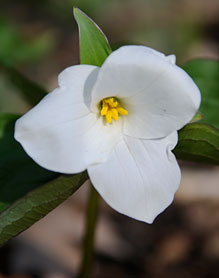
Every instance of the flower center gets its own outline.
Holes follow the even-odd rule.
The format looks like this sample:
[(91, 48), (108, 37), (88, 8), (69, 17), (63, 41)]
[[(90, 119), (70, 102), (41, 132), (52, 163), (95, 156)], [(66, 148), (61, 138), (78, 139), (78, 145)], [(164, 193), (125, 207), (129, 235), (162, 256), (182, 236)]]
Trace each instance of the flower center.
[(107, 123), (111, 123), (112, 119), (116, 121), (118, 121), (119, 117), (119, 115), (127, 115), (128, 113), (128, 111), (122, 107), (118, 101), (115, 97), (110, 97), (103, 99), (100, 103), (100, 113), (103, 117), (105, 116)]

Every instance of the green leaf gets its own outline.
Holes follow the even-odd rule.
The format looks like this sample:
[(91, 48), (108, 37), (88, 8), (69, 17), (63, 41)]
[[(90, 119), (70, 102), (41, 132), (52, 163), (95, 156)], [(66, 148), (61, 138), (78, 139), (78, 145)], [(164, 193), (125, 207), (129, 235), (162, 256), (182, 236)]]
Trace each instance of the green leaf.
[(25, 195), (28, 192), (51, 180), (55, 179), (58, 175), (57, 173), (51, 172), (44, 169), (39, 166), (26, 154), (21, 146), (14, 138), (14, 129), (15, 121), (20, 117), (16, 115), (6, 114), (0, 114), (0, 212), (5, 209), (18, 199)]
[(174, 151), (177, 158), (191, 161), (200, 162), (219, 165), (219, 119), (218, 115), (219, 101), (219, 63), (216, 61), (200, 59), (196, 60), (193, 60), (184, 65), (183, 68), (192, 78), (200, 89), (202, 96), (202, 100), (200, 108), (200, 116), (198, 113), (192, 121), (200, 121), (197, 123), (193, 123), (189, 124), (179, 131), (179, 141)]
[(74, 193), (87, 178), (86, 171), (85, 173), (74, 175), (66, 175), (59, 177), (53, 181), (28, 193), (18, 200), (10, 207), (0, 214), (0, 245), (4, 244), (7, 241), (11, 238), (17, 235), (29, 227), (47, 214)]
[(210, 124), (218, 128), (219, 128), (219, 119), (218, 115), (219, 103), (219, 62), (211, 60), (197, 59), (198, 60), (193, 60), (185, 64), (183, 68), (192, 78), (200, 89), (202, 96), (202, 100), (200, 108), (200, 112), (202, 113), (203, 117), (201, 122)]
[(3, 73), (10, 82), (24, 98), (25, 99), (32, 105), (36, 105), (47, 93), (45, 90), (38, 85), (32, 81), (31, 81), (23, 75), (13, 68), (0, 62), (0, 73)]
[(112, 52), (110, 46), (106, 37), (99, 27), (98, 27), (96, 23), (80, 10), (78, 8), (74, 8), (74, 16), (77, 22), (79, 28), (80, 42), (80, 54), (81, 64), (88, 64), (97, 66), (101, 66), (109, 54)]
[(39, 166), (28, 156), (26, 154), (20, 144), (15, 141), (14, 136), (14, 123), (20, 116), (8, 114), (0, 114), (0, 244), (4, 243), (12, 237), (23, 231), (40, 219), (74, 193), (87, 178), (87, 174), (69, 175), (60, 176), (56, 173), (45, 170)]
[(219, 165), (219, 133), (217, 129), (207, 124), (201, 123), (191, 123), (186, 126), (180, 130), (179, 135), (179, 140), (174, 152), (177, 158), (190, 161), (207, 163)]

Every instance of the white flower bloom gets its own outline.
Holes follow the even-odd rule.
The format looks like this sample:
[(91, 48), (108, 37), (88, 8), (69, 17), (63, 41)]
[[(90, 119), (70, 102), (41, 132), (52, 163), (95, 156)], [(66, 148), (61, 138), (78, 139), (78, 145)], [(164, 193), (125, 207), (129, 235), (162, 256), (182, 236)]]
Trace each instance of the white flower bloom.
[(172, 151), (177, 142), (177, 130), (181, 128), (192, 119), (200, 104), (200, 91), (189, 76), (180, 68), (175, 65), (175, 55), (168, 56), (144, 46), (124, 46), (111, 54), (100, 68), (89, 65), (78, 65), (67, 68), (59, 76), (59, 87), (49, 94), (36, 106), (16, 122), (15, 137), (22, 145), (25, 150), (38, 164), (47, 169), (67, 174), (80, 172), (87, 169), (91, 180), (94, 186), (107, 203), (116, 210), (133, 218), (150, 223), (172, 202), (175, 193), (180, 183), (180, 170)]

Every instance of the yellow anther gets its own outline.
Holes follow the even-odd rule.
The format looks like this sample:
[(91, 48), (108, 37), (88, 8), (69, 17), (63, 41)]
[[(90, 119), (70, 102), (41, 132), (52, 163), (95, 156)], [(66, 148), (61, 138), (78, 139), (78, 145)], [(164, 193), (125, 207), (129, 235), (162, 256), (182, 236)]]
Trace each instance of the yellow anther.
[(111, 109), (112, 113), (112, 118), (116, 121), (118, 121), (119, 116), (118, 112), (116, 108), (112, 108), (114, 109)]
[(102, 107), (101, 111), (101, 115), (104, 116), (107, 114), (108, 108), (108, 106), (104, 101)]
[(127, 115), (128, 113), (128, 111), (121, 106), (118, 101), (115, 97), (110, 97), (102, 100), (100, 104), (101, 109), (100, 112), (101, 115), (106, 117), (106, 119), (107, 123), (111, 123), (112, 119), (116, 121), (118, 121), (119, 117), (119, 115)]
[(128, 113), (128, 111), (120, 106), (119, 107), (118, 105), (117, 110), (120, 115), (127, 115)]
[(118, 101), (117, 101), (112, 97), (113, 98), (109, 98), (105, 99), (105, 103), (106, 103), (111, 107), (117, 107), (118, 105)]
[(112, 110), (109, 110), (106, 115), (106, 117), (107, 123), (111, 123), (112, 119)]

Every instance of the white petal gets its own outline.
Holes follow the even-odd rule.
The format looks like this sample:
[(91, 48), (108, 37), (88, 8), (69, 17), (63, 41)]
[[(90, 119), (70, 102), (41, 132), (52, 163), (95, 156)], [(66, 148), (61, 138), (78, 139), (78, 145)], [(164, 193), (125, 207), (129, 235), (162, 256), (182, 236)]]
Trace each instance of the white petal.
[(176, 64), (176, 57), (173, 53), (172, 55), (169, 55), (166, 57), (169, 62), (173, 64)]
[(16, 122), (15, 133), (15, 138), (21, 143), (25, 150), (39, 165), (50, 170), (65, 173), (76, 173), (85, 170), (89, 164), (100, 162), (104, 160), (110, 150), (121, 136), (121, 122), (117, 123), (112, 129), (112, 125), (104, 126), (102, 118), (98, 118), (96, 114), (90, 112), (84, 100), (85, 96), (89, 96), (90, 91), (96, 78), (97, 68), (93, 66), (87, 66), (83, 65), (70, 68), (61, 73), (59, 80), (61, 87), (49, 94), (36, 106)]
[(124, 107), (129, 113), (125, 118), (124, 132), (128, 135), (146, 139), (155, 138), (160, 138), (166, 136), (172, 132), (181, 128), (192, 119), (200, 104), (200, 93), (198, 88), (186, 72), (174, 64), (175, 60), (173, 55), (168, 56), (147, 47), (141, 46), (125, 46), (114, 52), (109, 56), (103, 65), (100, 70), (92, 92), (92, 98), (91, 107), (94, 112), (100, 100), (109, 96), (114, 96), (120, 99)]
[(175, 158), (171, 151), (174, 147), (177, 141), (177, 133), (175, 132), (164, 139), (150, 140), (140, 140), (126, 136), (115, 148), (106, 162), (88, 167), (88, 173), (93, 184), (100, 194), (110, 206), (121, 213), (131, 217), (148, 223), (152, 223), (155, 217), (171, 204), (175, 193), (180, 183), (181, 176), (179, 167)]

